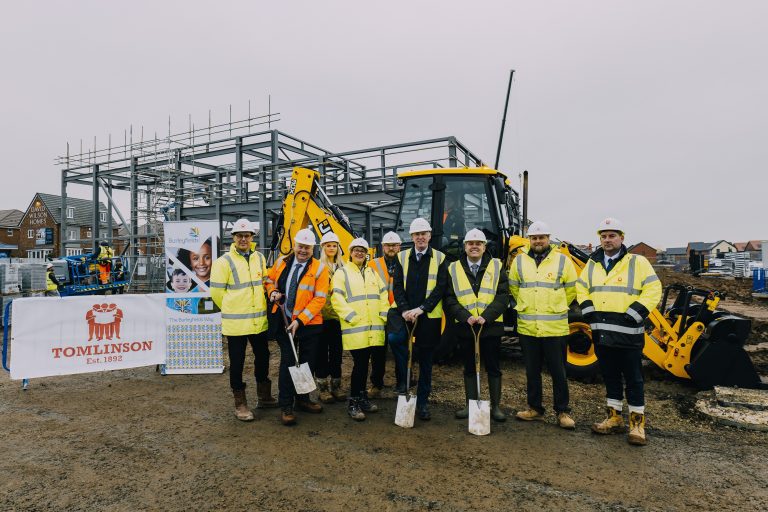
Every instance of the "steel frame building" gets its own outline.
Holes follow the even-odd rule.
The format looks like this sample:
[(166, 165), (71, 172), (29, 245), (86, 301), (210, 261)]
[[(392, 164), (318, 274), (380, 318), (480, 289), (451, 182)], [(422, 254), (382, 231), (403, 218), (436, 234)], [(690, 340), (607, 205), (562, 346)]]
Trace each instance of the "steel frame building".
[[(92, 228), (94, 249), (100, 239), (123, 240), (128, 248), (126, 255), (134, 261), (142, 255), (162, 254), (161, 220), (215, 219), (219, 221), (220, 241), (225, 242), (229, 225), (238, 218), (247, 217), (258, 224), (257, 244), (261, 250), (269, 249), (293, 167), (300, 166), (319, 170), (324, 193), (348, 216), (353, 228), (375, 244), (385, 231), (394, 228), (399, 206), (400, 189), (396, 176), (400, 170), (483, 165), (481, 160), (453, 136), (340, 152), (331, 151), (275, 129), (262, 130), (276, 121), (276, 113), (265, 116), (203, 128), (137, 142), (127, 141), (124, 145), (59, 157), (56, 162), (63, 166), (61, 181), (62, 211), (66, 210), (68, 194), (74, 186), (86, 186), (95, 206), (102, 200), (108, 205), (107, 233), (100, 233), (99, 211), (94, 211)], [(127, 216), (121, 212), (119, 194), (128, 194), (129, 211)], [(127, 231), (112, 237), (116, 216)], [(64, 255), (67, 242), (80, 242), (62, 237), (60, 251)], [(62, 215), (61, 233), (67, 233), (66, 216)], [(146, 291), (158, 291), (163, 287), (149, 283)], [(148, 281), (155, 281), (150, 271)]]

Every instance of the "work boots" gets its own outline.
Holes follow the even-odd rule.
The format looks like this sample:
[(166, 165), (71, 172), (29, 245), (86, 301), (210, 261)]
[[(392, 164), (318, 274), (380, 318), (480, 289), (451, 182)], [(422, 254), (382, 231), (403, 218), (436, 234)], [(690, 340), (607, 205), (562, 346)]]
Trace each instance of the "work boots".
[(347, 398), (346, 393), (342, 390), (341, 385), (341, 378), (331, 378), (331, 384), (330, 391), (333, 396), (337, 402), (344, 402)]
[(278, 406), (277, 400), (272, 396), (271, 391), (271, 380), (268, 379), (264, 382), (257, 382), (257, 395), (258, 399), (257, 404), (257, 408), (273, 408)]
[(329, 390), (329, 384), (326, 378), (316, 379), (316, 381), (319, 393), (318, 392), (318, 397), (321, 402), (325, 404), (332, 403), (336, 401), (335, 397)]
[(362, 421), (366, 419), (364, 412), (362, 411), (360, 407), (358, 398), (350, 397), (348, 403), (348, 415), (353, 419), (357, 421)]
[(239, 421), (251, 421), (255, 418), (252, 412), (248, 407), (246, 396), (245, 389), (239, 390), (233, 390), (234, 399), (235, 403), (235, 415)]
[(491, 418), (497, 422), (502, 422), (506, 421), (507, 417), (500, 407), (502, 383), (501, 376), (488, 376), (490, 400), (491, 411)]
[(645, 419), (644, 414), (634, 412), (630, 412), (629, 423), (629, 429), (628, 440), (629, 444), (643, 446), (647, 444), (645, 433)]
[(373, 398), (381, 398), (382, 390), (382, 388), (374, 385), (371, 385), (367, 391), (368, 397)]
[(368, 394), (367, 392), (363, 391), (361, 398), (358, 398), (357, 402), (359, 407), (363, 412), (368, 413), (374, 412), (378, 411), (378, 406), (369, 401)]
[(619, 433), (625, 431), (625, 426), (621, 411), (617, 410), (612, 407), (606, 407), (607, 417), (602, 421), (598, 423), (594, 423), (591, 428), (594, 433), (601, 434)]
[(456, 411), (454, 415), (456, 419), (466, 419), (469, 415), (469, 400), (477, 400), (478, 395), (477, 392), (477, 382), (475, 376), (468, 376), (464, 375), (464, 387), (466, 399), (465, 406), (464, 408)]

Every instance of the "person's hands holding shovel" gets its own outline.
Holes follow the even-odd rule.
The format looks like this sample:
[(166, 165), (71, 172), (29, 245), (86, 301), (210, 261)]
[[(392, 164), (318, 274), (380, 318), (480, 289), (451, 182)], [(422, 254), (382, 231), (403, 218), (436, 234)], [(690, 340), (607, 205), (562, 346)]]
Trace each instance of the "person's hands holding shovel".
[(286, 332), (290, 332), (291, 335), (295, 337), (299, 324), (298, 320), (293, 320), (286, 328)]

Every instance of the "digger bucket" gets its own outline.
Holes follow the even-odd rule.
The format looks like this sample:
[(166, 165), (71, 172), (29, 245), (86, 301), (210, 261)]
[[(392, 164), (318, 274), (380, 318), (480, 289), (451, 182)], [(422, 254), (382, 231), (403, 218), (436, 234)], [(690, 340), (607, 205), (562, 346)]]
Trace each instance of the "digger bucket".
[(696, 342), (696, 354), (692, 357), (690, 365), (687, 370), (694, 382), (703, 389), (709, 389), (716, 385), (723, 386), (749, 388), (761, 388), (761, 380), (755, 369), (749, 356), (740, 345), (735, 344), (724, 341), (713, 341), (701, 339)]

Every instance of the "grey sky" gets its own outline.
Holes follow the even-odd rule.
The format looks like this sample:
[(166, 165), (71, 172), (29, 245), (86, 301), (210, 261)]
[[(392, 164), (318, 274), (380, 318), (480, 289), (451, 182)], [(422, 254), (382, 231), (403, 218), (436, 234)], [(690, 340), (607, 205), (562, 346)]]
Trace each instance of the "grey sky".
[(0, 208), (26, 208), (35, 191), (60, 193), (60, 171), (51, 163), (70, 144), (91, 146), (94, 134), (103, 148), (110, 132), (119, 141), (128, 125), (143, 126), (146, 134), (166, 132), (169, 114), (176, 129), (185, 128), (188, 113), (199, 124), (207, 123), (208, 108), (213, 110), (213, 122), (225, 122), (231, 102), (235, 119), (245, 117), (249, 99), (254, 112), (267, 112), (267, 94), (272, 94), (273, 110), (281, 112), (280, 130), (336, 151), (450, 135), (454, 135), (493, 165), (509, 68), (517, 69), (500, 168), (514, 176), (526, 169), (530, 170), (531, 217), (548, 221), (558, 237), (584, 243), (596, 241), (595, 226), (607, 214), (622, 219), (628, 231), (627, 242), (645, 241), (657, 247), (684, 245), (688, 241), (768, 239), (767, 188), (768, 135), (768, 3), (760, 1), (526, 2), (149, 2), (6, 2), (0, 24), (2, 178)]

